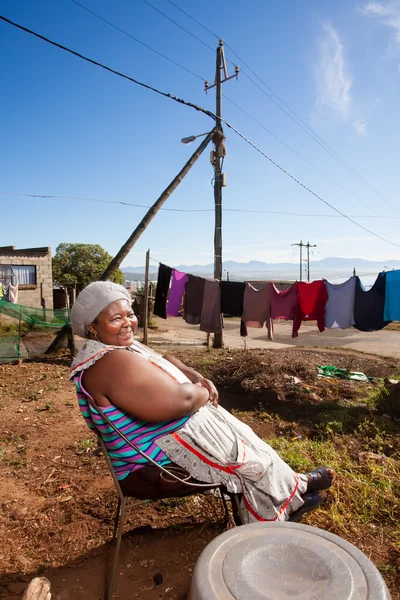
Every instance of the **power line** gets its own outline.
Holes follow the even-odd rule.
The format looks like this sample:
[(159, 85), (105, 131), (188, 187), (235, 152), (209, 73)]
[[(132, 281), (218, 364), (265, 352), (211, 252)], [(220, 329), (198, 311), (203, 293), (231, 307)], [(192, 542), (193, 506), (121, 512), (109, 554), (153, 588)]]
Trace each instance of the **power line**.
[(190, 36), (209, 49), (214, 53), (215, 52), (214, 48), (213, 48), (195, 35), (175, 21), (163, 12), (147, 1), (149, 0), (142, 0), (144, 3), (160, 14), (169, 21), (185, 32)]
[[(241, 72), (247, 79), (265, 95), (281, 110), (322, 148), (329, 154), (361, 183), (390, 207), (394, 210), (398, 210), (391, 204), (377, 191), (365, 180), (343, 159), (317, 134), (299, 117), (296, 115), (300, 122), (297, 122), (289, 112), (282, 107), (259, 85), (242, 69)], [(233, 65), (232, 61), (228, 61)], [(304, 123), (305, 127), (301, 124)]]
[[(241, 107), (228, 97), (224, 96), (228, 101), (240, 110), (267, 132), (300, 158), (344, 192), (354, 199), (367, 209), (373, 211), (369, 206), (362, 202), (352, 194), (348, 192), (334, 180), (319, 169), (287, 144)], [(161, 53), (153, 48), (96, 13), (83, 5), (76, 0), (71, 0), (71, 1), (97, 18), (101, 20), (125, 35), (135, 41), (139, 43), (151, 51), (157, 54), (202, 81), (205, 81), (202, 77)], [(169, 2), (179, 10), (211, 33), (213, 33), (205, 27), (201, 25), (197, 20), (193, 18), (187, 13), (181, 9), (175, 4), (169, 0), (166, 0)], [(166, 17), (166, 15), (154, 7), (145, 0), (142, 0)], [(171, 21), (175, 24), (179, 26), (175, 21)], [(218, 38), (217, 34), (211, 34), (213, 35)], [(189, 32), (185, 29), (188, 34)]]
[(212, 112), (197, 105), (179, 98), (169, 93), (163, 92), (153, 87), (107, 66), (99, 62), (85, 56), (69, 48), (51, 40), (48, 38), (12, 21), (4, 16), (0, 15), (0, 20), (1, 20), (52, 45), (105, 70), (144, 88), (152, 91), (162, 96), (170, 99), (183, 105), (193, 108), (198, 111), (205, 114), (215, 120), (216, 116)]
[(80, 7), (100, 20), (104, 22), (115, 29), (136, 42), (140, 44), (149, 50), (160, 56), (166, 60), (182, 69), (202, 81), (205, 79), (203, 78), (186, 67), (180, 64), (159, 51), (153, 48), (136, 37), (106, 19), (80, 3), (76, 0), (71, 0), (72, 2)]
[(172, 5), (178, 10), (205, 30), (213, 36), (219, 40), (220, 38), (219, 36), (205, 26), (204, 25), (189, 14), (176, 4), (170, 0), (165, 0), (168, 2)]
[(252, 142), (242, 134), (238, 130), (225, 120), (221, 118), (222, 121), (240, 137), (275, 166), (280, 170), (304, 189), (333, 210), (360, 228), (372, 235), (390, 244), (400, 248), (400, 245), (393, 242), (373, 232), (357, 222), (347, 215), (342, 212), (324, 199), (308, 187), (282, 167), (275, 161), (260, 149)]
[[(141, 45), (177, 66), (202, 81), (206, 80), (199, 75), (158, 51), (129, 33), (122, 29), (85, 6), (76, 0), (70, 0), (75, 4), (94, 16)], [(240, 110), (267, 132), (314, 169), (344, 192), (357, 201), (366, 208), (373, 211), (370, 207), (362, 202), (352, 194), (348, 192), (334, 180), (323, 172), (277, 136), (256, 119), (227, 96), (224, 96), (228, 101)], [(179, 10), (191, 18), (187, 13), (179, 8), (179, 7), (169, 0), (167, 0)], [(206, 27), (205, 29), (211, 33)]]
[[(0, 195), (46, 199), (66, 199), (109, 204), (116, 204), (138, 208), (150, 208), (150, 205), (139, 204), (122, 201), (83, 197), (79, 196), (61, 195), (48, 195), (24, 193), (14, 192), (0, 191)], [(222, 208), (224, 212), (244, 213), (255, 214), (265, 214), (291, 216), (310, 218), (327, 218), (331, 219), (344, 218), (342, 215), (332, 214), (301, 213), (286, 211), (276, 211), (264, 209), (248, 209)], [(190, 209), (169, 208), (161, 207), (161, 211), (189, 213), (214, 212), (215, 208), (198, 209), (194, 208)], [(400, 219), (400, 216), (386, 216), (380, 215), (376, 217), (372, 215), (346, 215), (349, 217), (356, 218), (377, 219)]]
[[(192, 103), (183, 100), (141, 82), (117, 71), (55, 42), (0, 15), (0, 19), (50, 44), (68, 52), (90, 63), (100, 67), (114, 74), (152, 91), (158, 94), (173, 100), (179, 103), (193, 108), (198, 111), (208, 115), (214, 119), (218, 119), (215, 114)], [(333, 210), (363, 230), (389, 244), (400, 247), (399, 245), (375, 233), (358, 223), (350, 217), (346, 215), (329, 203), (292, 175), (271, 158), (241, 133), (232, 125), (224, 119), (220, 118), (225, 124), (248, 144), (304, 189)]]
[[(358, 173), (310, 127), (278, 94), (276, 94), (273, 90), (233, 49), (232, 47), (225, 42), (225, 45), (236, 58), (275, 96), (283, 106), (282, 106), (262, 88), (241, 68), (241, 73), (252, 83), (309, 136), (365, 186), (378, 197), (394, 210), (398, 210)], [(221, 38), (216, 33), (209, 29), (192, 16), (170, 0), (166, 0), (168, 2), (193, 21), (199, 25), (209, 33), (218, 39)], [(191, 35), (193, 35), (160, 11), (157, 11), (161, 14)], [(228, 62), (235, 66), (235, 63), (228, 59)], [(284, 107), (288, 108), (288, 112)], [(142, 0), (147, 3), (147, 0)]]
[[(355, 196), (346, 190), (336, 181), (328, 175), (323, 172), (317, 167), (280, 138), (266, 127), (259, 121), (237, 104), (225, 95), (224, 98), (247, 116), (263, 129), (270, 135), (276, 139), (293, 153), (327, 179), (337, 187), (362, 205), (369, 210), (373, 211), (368, 205), (364, 203)], [(379, 216), (378, 213), (375, 213), (376, 216)]]

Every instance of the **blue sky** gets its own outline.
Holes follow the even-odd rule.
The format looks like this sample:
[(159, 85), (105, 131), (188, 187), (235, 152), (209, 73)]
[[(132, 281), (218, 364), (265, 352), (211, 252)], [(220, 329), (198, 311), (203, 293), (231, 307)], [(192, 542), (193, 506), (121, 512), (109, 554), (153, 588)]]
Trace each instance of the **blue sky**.
[[(242, 67), (240, 78), (224, 84), (223, 116), (268, 155), (325, 200), (374, 233), (400, 246), (399, 157), (400, 27), (400, 1), (372, 2), (347, 0), (266, 2), (173, 0), (176, 4), (218, 35), (259, 75), (270, 91), (226, 48), (226, 58)], [(0, 169), (1, 177), (1, 245), (57, 247), (60, 242), (98, 243), (114, 255), (144, 215), (143, 208), (70, 199), (27, 198), (13, 193), (79, 197), (151, 205), (196, 148), (179, 143), (182, 137), (212, 129), (210, 118), (123, 80), (43, 42), (0, 21), (0, 60), (2, 77)], [(216, 39), (166, 0), (149, 0), (154, 6), (212, 47), (207, 48), (140, 0), (84, 0), (80, 3), (201, 77), (195, 77), (107, 25), (70, 0), (0, 0), (0, 14), (55, 41), (151, 85), (215, 111), (215, 94), (205, 95), (202, 79), (214, 79)], [(323, 215), (318, 217), (262, 213), (230, 212), (223, 213), (223, 259), (228, 260), (297, 261), (297, 249), (290, 245), (301, 240), (317, 244), (313, 259), (331, 256), (359, 257), (383, 261), (400, 257), (399, 249), (341, 218), (329, 217), (335, 213), (271, 164), (234, 133), (226, 129), (227, 156), (224, 167), (229, 185), (223, 191), (223, 208)], [(179, 209), (211, 209), (207, 212), (160, 212), (122, 264), (142, 265), (147, 247), (153, 258), (171, 265), (213, 262), (213, 174), (207, 150), (164, 207)], [(308, 126), (360, 176), (354, 176), (304, 131)], [(274, 93), (303, 120), (302, 129), (261, 91), (263, 90), (280, 104)], [(282, 141), (278, 140), (236, 107), (230, 99)], [(245, 73), (257, 82), (261, 90), (252, 84)]]

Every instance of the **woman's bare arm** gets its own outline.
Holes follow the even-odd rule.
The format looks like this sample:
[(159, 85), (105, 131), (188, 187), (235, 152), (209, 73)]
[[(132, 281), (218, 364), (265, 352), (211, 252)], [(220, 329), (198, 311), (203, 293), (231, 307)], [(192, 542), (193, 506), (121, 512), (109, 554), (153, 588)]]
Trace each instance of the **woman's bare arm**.
[(186, 365), (181, 361), (175, 357), (169, 354), (165, 354), (163, 358), (167, 360), (172, 364), (178, 368), (191, 382), (199, 384), (208, 389), (210, 396), (209, 400), (216, 408), (218, 405), (219, 395), (214, 383), (210, 380), (204, 377), (199, 373), (192, 368)]
[(139, 355), (123, 350), (110, 352), (100, 359), (85, 372), (83, 378), (83, 385), (94, 399), (99, 406), (104, 407), (112, 403), (137, 419), (152, 422), (160, 422), (182, 417), (197, 411), (209, 400), (210, 394), (208, 388), (190, 383), (180, 384), (159, 368), (155, 366)]

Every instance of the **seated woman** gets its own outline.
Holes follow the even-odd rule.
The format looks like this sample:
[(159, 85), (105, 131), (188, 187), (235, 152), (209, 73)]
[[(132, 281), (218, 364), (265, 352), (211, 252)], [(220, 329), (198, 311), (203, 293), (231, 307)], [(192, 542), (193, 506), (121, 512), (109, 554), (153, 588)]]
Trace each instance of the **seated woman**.
[[(297, 474), (264, 442), (247, 426), (218, 405), (218, 393), (213, 383), (172, 356), (162, 356), (133, 339), (138, 322), (131, 308), (131, 299), (127, 289), (108, 281), (89, 284), (78, 296), (71, 312), (72, 327), (75, 333), (88, 339), (72, 363), (70, 377), (76, 385), (80, 408), (89, 427), (97, 429), (103, 438), (124, 494), (141, 498), (157, 498), (190, 494), (197, 490), (167, 476), (133, 449), (121, 435), (132, 442), (158, 464), (168, 468), (174, 467), (190, 476), (190, 481), (196, 483), (223, 484), (228, 493), (240, 493), (246, 521), (298, 520), (304, 513), (320, 504), (325, 497), (318, 492), (331, 486), (335, 474), (333, 470), (323, 467), (307, 474)], [(103, 414), (116, 426), (117, 432), (108, 424)]]

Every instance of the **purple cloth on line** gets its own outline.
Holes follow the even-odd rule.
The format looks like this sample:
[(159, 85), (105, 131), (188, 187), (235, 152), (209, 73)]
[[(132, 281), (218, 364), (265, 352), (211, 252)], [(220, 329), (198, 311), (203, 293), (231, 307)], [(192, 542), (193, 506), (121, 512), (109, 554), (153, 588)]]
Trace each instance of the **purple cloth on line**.
[(188, 279), (187, 275), (173, 268), (171, 289), (169, 295), (168, 303), (167, 308), (167, 315), (172, 316), (178, 316), (178, 313), (181, 306), (185, 285)]

